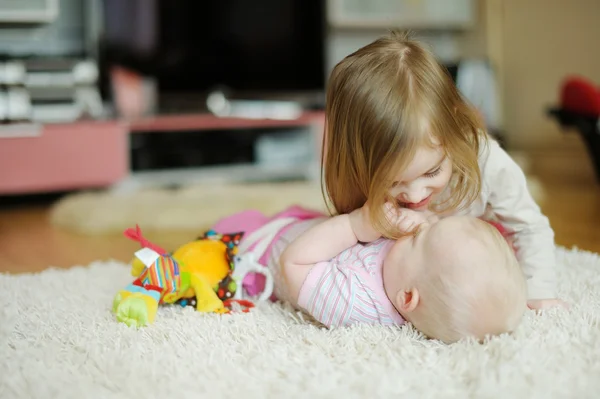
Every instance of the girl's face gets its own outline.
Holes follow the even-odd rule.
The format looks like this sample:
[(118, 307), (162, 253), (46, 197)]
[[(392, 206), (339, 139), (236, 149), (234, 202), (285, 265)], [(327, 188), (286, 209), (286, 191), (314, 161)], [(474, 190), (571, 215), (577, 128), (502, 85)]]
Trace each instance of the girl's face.
[(421, 146), (416, 153), (415, 156), (406, 169), (396, 175), (391, 190), (391, 195), (395, 197), (401, 206), (415, 210), (420, 211), (428, 209), (429, 205), (438, 195), (444, 191), (452, 175), (452, 162), (446, 155), (440, 145), (432, 146)]

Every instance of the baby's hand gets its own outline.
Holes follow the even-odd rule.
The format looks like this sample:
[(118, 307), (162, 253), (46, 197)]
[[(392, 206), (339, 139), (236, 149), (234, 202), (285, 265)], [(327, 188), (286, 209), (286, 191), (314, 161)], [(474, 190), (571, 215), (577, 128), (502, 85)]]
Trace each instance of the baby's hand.
[(376, 240), (381, 237), (381, 234), (373, 228), (373, 226), (370, 220), (370, 212), (368, 203), (359, 208), (355, 210), (349, 214), (350, 222), (353, 231), (356, 237), (359, 242), (371, 242)]
[(420, 224), (427, 222), (434, 222), (438, 218), (433, 215), (427, 216), (424, 212), (420, 212), (404, 208), (399, 208), (390, 203), (386, 203), (385, 208), (386, 216), (391, 223), (404, 233), (412, 233)]

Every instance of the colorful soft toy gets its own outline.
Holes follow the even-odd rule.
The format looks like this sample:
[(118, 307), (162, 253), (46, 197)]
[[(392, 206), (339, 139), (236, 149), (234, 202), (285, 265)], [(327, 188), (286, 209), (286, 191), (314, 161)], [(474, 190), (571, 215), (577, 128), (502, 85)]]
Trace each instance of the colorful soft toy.
[[(127, 229), (124, 235), (141, 243), (143, 248), (135, 253), (135, 257), (132, 262), (132, 275), (137, 277), (135, 281), (117, 294), (113, 303), (113, 311), (119, 321), (131, 326), (143, 326), (154, 322), (159, 304), (179, 304), (183, 306), (193, 304), (198, 312), (229, 313), (233, 302), (237, 302), (246, 307), (246, 311), (254, 305), (243, 298), (242, 281), (246, 274), (251, 271), (265, 274), (268, 281), (272, 279), (267, 269), (263, 267), (258, 267), (244, 260), (244, 256), (236, 256), (243, 233), (219, 234), (211, 230), (196, 240), (184, 245), (171, 254), (151, 243), (142, 236), (140, 228), (136, 225), (136, 229)], [(268, 291), (263, 293), (259, 299), (263, 299), (271, 295), (272, 287), (270, 283)]]

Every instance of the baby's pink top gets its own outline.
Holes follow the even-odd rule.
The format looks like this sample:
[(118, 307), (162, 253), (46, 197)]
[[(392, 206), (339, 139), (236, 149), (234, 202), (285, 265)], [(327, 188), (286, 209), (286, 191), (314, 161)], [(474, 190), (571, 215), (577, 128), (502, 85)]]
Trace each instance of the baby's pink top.
[[(268, 267), (274, 276), (275, 292), (279, 299), (286, 300), (304, 310), (326, 326), (346, 326), (358, 323), (393, 325), (403, 324), (404, 320), (387, 297), (383, 287), (383, 278), (382, 274), (383, 262), (394, 242), (383, 238), (368, 244), (356, 244), (328, 261), (317, 263), (311, 270), (301, 288), (299, 298), (289, 298), (280, 270), (279, 258), (286, 247), (308, 228), (322, 220), (324, 214), (294, 206), (272, 217), (268, 217), (256, 211), (244, 211), (221, 220), (213, 228), (222, 233), (243, 231), (248, 235), (265, 224), (283, 217), (298, 219), (294, 223), (280, 230), (270, 244), (265, 254), (260, 257), (260, 263)], [(243, 284), (251, 295), (261, 292), (265, 282), (260, 280), (260, 275), (246, 277)]]
[(301, 289), (297, 305), (327, 327), (338, 326), (347, 326), (359, 323), (363, 323), (387, 325), (398, 325), (403, 324), (404, 320), (387, 297), (384, 289), (382, 272), (384, 259), (393, 245), (393, 240), (380, 239), (368, 244), (357, 244), (341, 253), (329, 261), (317, 263), (311, 270)]

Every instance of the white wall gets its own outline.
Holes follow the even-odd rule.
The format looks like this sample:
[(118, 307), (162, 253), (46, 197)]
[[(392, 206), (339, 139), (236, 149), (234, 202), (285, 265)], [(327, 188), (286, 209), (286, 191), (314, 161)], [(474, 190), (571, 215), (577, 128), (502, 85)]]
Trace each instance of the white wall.
[[(486, 57), (486, 24), (484, 0), (474, 0), (472, 4), (472, 27), (464, 29), (447, 29), (415, 30), (416, 36), (429, 44), (441, 61), (450, 63), (455, 62), (464, 57)], [(331, 28), (326, 49), (328, 54), (327, 65), (327, 71), (331, 70), (336, 63), (340, 61), (343, 57), (374, 40), (381, 35), (386, 33), (387, 29), (343, 28)]]

